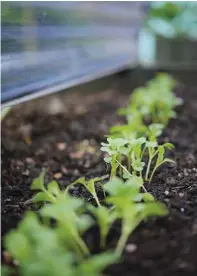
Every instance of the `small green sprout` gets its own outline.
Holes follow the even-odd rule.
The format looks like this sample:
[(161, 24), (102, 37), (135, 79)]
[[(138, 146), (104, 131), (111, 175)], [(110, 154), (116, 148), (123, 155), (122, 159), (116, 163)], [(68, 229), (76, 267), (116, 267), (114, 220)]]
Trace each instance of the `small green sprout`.
[[(39, 275), (54, 276), (65, 276), (65, 274), (71, 276), (83, 276), (87, 275), (92, 276), (100, 276), (104, 268), (118, 260), (118, 256), (115, 254), (110, 252), (106, 252), (80, 259), (76, 256), (74, 252), (70, 251), (66, 244), (62, 240), (61, 233), (58, 228), (51, 228), (43, 224), (35, 213), (31, 212), (27, 212), (17, 228), (17, 229), (12, 230), (5, 236), (4, 242), (6, 250), (11, 253), (12, 257), (20, 263), (17, 269), (19, 276), (35, 276)], [(11, 270), (4, 266), (4, 275), (12, 275)], [(64, 231), (64, 237), (68, 233)]]
[(32, 212), (27, 212), (24, 217), (23, 220), (16, 229), (10, 231), (6, 236), (4, 241), (6, 248), (19, 263), (19, 275), (24, 276), (28, 275), (29, 276), (45, 275), (50, 276), (55, 275), (59, 276), (63, 276), (66, 271), (70, 271), (71, 267), (71, 263), (75, 263), (73, 257), (68, 251), (66, 247), (62, 243), (57, 232), (41, 223), (36, 215)]
[(81, 254), (89, 254), (88, 248), (80, 237), (80, 233), (84, 231), (91, 226), (92, 222), (89, 216), (81, 215), (82, 210), (84, 210), (84, 202), (80, 199), (74, 198), (70, 196), (67, 191), (61, 191), (57, 183), (58, 182), (53, 181), (47, 185), (46, 189), (44, 185), (44, 180), (45, 172), (42, 172), (39, 177), (35, 179), (32, 183), (31, 188), (34, 190), (42, 190), (33, 197), (33, 202), (46, 202), (50, 203), (41, 209), (41, 213), (46, 222), (51, 218), (56, 219), (59, 224), (61, 225), (60, 229), (67, 232), (67, 236), (63, 234), (64, 237), (70, 245), (70, 247), (77, 251), (77, 252), (81, 257)]
[(111, 165), (111, 178), (115, 176), (116, 176), (116, 172), (118, 167), (118, 165), (116, 161), (117, 160), (121, 161), (121, 151), (120, 153), (121, 148), (128, 142), (125, 139), (121, 138), (107, 138), (107, 142), (109, 143), (101, 143), (101, 151), (107, 152), (110, 156), (105, 158), (104, 159), (106, 163), (110, 163)]
[[(81, 184), (82, 185), (88, 190), (95, 200), (98, 206), (100, 206), (100, 202), (97, 195), (95, 188), (95, 182), (98, 182), (102, 179), (100, 178), (99, 177), (88, 180), (85, 179), (85, 177), (82, 177), (76, 180), (72, 183), (69, 185), (68, 186), (66, 190), (67, 191), (72, 187), (78, 184)], [(101, 187), (103, 190), (102, 186), (101, 184)]]
[(142, 115), (136, 107), (135, 105), (131, 104), (129, 104), (128, 107), (122, 108), (119, 109), (118, 112), (119, 115), (125, 115), (125, 116), (127, 120), (127, 124), (130, 125), (134, 124), (139, 125), (137, 126), (143, 125), (143, 117)]
[(164, 125), (160, 124), (152, 124), (148, 126), (147, 135), (150, 141), (151, 140), (157, 140), (157, 136), (158, 137), (161, 135), (164, 128)]
[(115, 220), (117, 216), (116, 217), (116, 212), (112, 209), (110, 209), (104, 206), (99, 207), (101, 208), (97, 208), (95, 207), (90, 205), (88, 208), (95, 217), (97, 221), (100, 231), (100, 244), (101, 248), (104, 248), (106, 243), (106, 238), (112, 224)]
[(116, 138), (120, 138), (129, 139), (138, 138), (145, 135), (146, 131), (147, 131), (147, 127), (146, 126), (135, 121), (134, 121), (129, 124), (119, 125), (114, 126), (110, 128), (110, 136)]
[(127, 158), (127, 168), (129, 172), (133, 171), (131, 172), (135, 175), (137, 175), (139, 171), (140, 172), (140, 176), (142, 175), (141, 173), (143, 169), (145, 163), (142, 161), (143, 155), (143, 148), (146, 141), (146, 138), (144, 137), (139, 137), (141, 138), (127, 140), (127, 144), (123, 147), (120, 150), (123, 156), (124, 154)]
[(61, 191), (56, 181), (54, 181), (54, 180), (47, 185), (47, 187), (46, 189), (44, 183), (45, 171), (44, 171), (35, 179), (34, 179), (31, 185), (31, 189), (34, 190), (40, 190), (40, 192), (36, 194), (33, 198), (33, 202), (48, 202), (53, 203), (57, 202), (60, 198), (64, 197), (64, 195)]
[[(175, 84), (175, 82), (172, 77), (167, 74), (158, 74), (155, 78), (148, 82), (145, 87), (140, 87), (134, 90), (131, 96), (130, 101), (128, 107), (121, 110), (118, 112), (126, 116), (129, 125), (130, 120), (137, 121), (139, 125), (143, 124), (144, 119), (146, 122), (159, 123), (166, 125), (170, 118), (174, 118), (176, 115), (175, 111), (173, 110), (176, 106), (181, 105), (183, 101), (172, 93), (172, 90)], [(128, 119), (131, 118), (131, 120)]]
[(42, 216), (51, 219), (55, 219), (57, 224), (57, 230), (62, 238), (68, 246), (72, 249), (81, 257), (84, 255), (89, 255), (89, 251), (84, 241), (79, 235), (86, 230), (92, 225), (92, 221), (90, 217), (86, 215), (82, 215), (82, 211), (84, 211), (84, 201), (78, 198), (71, 197), (66, 193), (66, 198), (54, 204), (50, 204), (43, 206), (40, 212)]
[[(162, 145), (157, 145), (159, 144), (155, 141), (147, 141), (146, 143), (146, 147), (148, 150), (148, 158), (149, 158), (145, 176), (145, 180), (151, 182), (156, 170), (158, 169), (158, 167), (167, 162), (176, 163), (172, 160), (164, 157), (166, 148), (170, 150), (174, 148), (173, 144), (169, 143), (165, 143)], [(156, 161), (153, 169), (151, 175), (150, 172), (150, 168), (154, 158), (156, 158)]]
[(124, 248), (129, 236), (142, 221), (147, 219), (150, 216), (163, 216), (168, 213), (164, 205), (161, 204), (154, 201), (154, 198), (148, 193), (140, 193), (140, 189), (143, 183), (141, 178), (134, 177), (124, 183), (121, 179), (115, 178), (110, 181), (105, 185), (106, 191), (110, 193), (110, 196), (107, 198), (107, 202), (114, 205), (117, 215), (122, 221), (122, 228), (121, 235), (116, 248), (115, 252), (118, 254), (122, 254)]

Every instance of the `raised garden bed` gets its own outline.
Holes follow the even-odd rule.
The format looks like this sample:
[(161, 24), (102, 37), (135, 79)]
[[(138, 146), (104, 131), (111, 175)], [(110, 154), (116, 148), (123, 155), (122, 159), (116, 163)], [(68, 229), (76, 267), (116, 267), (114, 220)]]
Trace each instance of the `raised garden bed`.
[[(42, 169), (46, 167), (48, 180), (56, 179), (62, 189), (70, 183), (81, 176), (92, 177), (97, 177), (109, 174), (109, 169), (103, 160), (104, 155), (100, 150), (100, 144), (108, 133), (109, 127), (124, 120), (116, 114), (117, 108), (127, 105), (129, 96), (133, 87), (144, 84), (145, 78), (138, 74), (138, 83), (136, 84), (135, 74), (131, 77), (114, 77), (107, 82), (103, 82), (101, 87), (94, 88), (95, 84), (85, 91), (85, 87), (77, 89), (71, 93), (55, 95), (14, 107), (2, 123), (2, 232), (3, 236), (12, 228), (14, 228), (23, 217), (24, 211), (36, 208), (29, 201), (34, 194), (29, 188), (33, 179), (38, 176)], [(169, 215), (159, 219), (150, 219), (145, 223), (141, 224), (129, 238), (121, 262), (110, 267), (105, 271), (110, 275), (149, 275), (153, 276), (160, 275), (196, 275), (197, 269), (197, 156), (197, 86), (186, 85), (180, 82), (176, 90), (176, 95), (183, 98), (185, 104), (177, 109), (178, 119), (171, 119), (160, 138), (160, 142), (169, 141), (175, 145), (172, 155), (176, 165), (170, 163), (163, 166), (157, 171), (151, 183), (146, 185), (146, 189), (159, 200), (165, 203), (169, 211)], [(88, 233), (88, 239), (94, 252), (98, 252), (98, 229), (94, 227)], [(109, 246), (116, 244), (120, 233), (120, 225), (116, 222), (109, 237)], [(77, 196), (84, 196), (89, 202), (93, 200), (81, 185), (72, 192)], [(3, 252), (3, 263), (9, 262), (9, 257)], [(98, 194), (102, 199), (102, 191), (98, 190)], [(62, 111), (57, 113), (55, 106)]]

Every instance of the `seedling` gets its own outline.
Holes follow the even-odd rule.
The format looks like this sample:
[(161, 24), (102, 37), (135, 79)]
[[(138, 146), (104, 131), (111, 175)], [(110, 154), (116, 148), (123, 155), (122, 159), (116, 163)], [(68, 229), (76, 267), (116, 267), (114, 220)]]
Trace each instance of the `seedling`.
[(147, 135), (148, 139), (153, 141), (154, 139), (156, 142), (157, 138), (158, 137), (161, 135), (164, 128), (164, 125), (160, 124), (152, 124), (148, 126)]
[(104, 159), (106, 163), (110, 163), (111, 165), (111, 178), (115, 176), (116, 176), (116, 172), (118, 167), (116, 160), (119, 160), (120, 162), (121, 156), (121, 152), (120, 152), (123, 147), (127, 142), (125, 139), (121, 138), (107, 138), (107, 142), (109, 143), (101, 143), (102, 147), (101, 146), (101, 151), (107, 152), (110, 156), (105, 158)]
[[(97, 195), (95, 188), (95, 182), (98, 182), (102, 179), (100, 178), (99, 177), (88, 180), (85, 179), (85, 177), (82, 177), (76, 180), (67, 187), (66, 191), (67, 191), (72, 187), (78, 184), (80, 184), (84, 186), (91, 194), (95, 200), (98, 206), (100, 206), (100, 202)], [(102, 184), (101, 187), (102, 189)]]
[(84, 230), (90, 226), (92, 221), (91, 222), (90, 217), (84, 216), (78, 216), (82, 213), (84, 203), (82, 200), (71, 197), (67, 192), (61, 191), (57, 183), (58, 182), (53, 181), (47, 185), (47, 188), (45, 188), (44, 183), (44, 178), (45, 172), (42, 172), (39, 177), (35, 179), (32, 183), (31, 188), (37, 190), (42, 190), (38, 194), (33, 197), (33, 202), (48, 202), (52, 204), (47, 205), (41, 209), (41, 213), (45, 219), (45, 223), (47, 221), (46, 218), (50, 219), (51, 218), (56, 219), (60, 225), (60, 230), (62, 229), (67, 232), (67, 235), (64, 235), (67, 241), (74, 250), (76, 250), (79, 255), (84, 254), (89, 254), (87, 247), (83, 241), (80, 236), (80, 232)]
[[(118, 260), (118, 256), (111, 252), (107, 252), (95, 255), (88, 258), (78, 259), (74, 252), (70, 251), (66, 244), (62, 242), (62, 238), (57, 228), (50, 228), (42, 223), (34, 213), (28, 211), (23, 220), (16, 229), (12, 230), (5, 238), (5, 247), (19, 263), (17, 270), (20, 276), (35, 276), (39, 275), (54, 276), (66, 276), (64, 275), (75, 276), (89, 275), (100, 276), (103, 269), (108, 265), (112, 264)], [(5, 266), (3, 275), (10, 275), (11, 269), (6, 268)], [(66, 237), (68, 232), (63, 232)]]
[[(146, 143), (146, 147), (148, 150), (148, 158), (149, 158), (145, 176), (145, 180), (151, 182), (154, 175), (159, 166), (160, 166), (163, 164), (168, 162), (175, 163), (173, 160), (164, 157), (165, 151), (166, 148), (170, 150), (174, 148), (173, 144), (169, 143), (165, 143), (162, 145), (157, 145), (159, 144), (155, 141), (147, 141)], [(150, 173), (150, 168), (154, 158), (157, 157), (156, 162), (152, 171), (152, 173)]]
[(149, 193), (145, 194), (146, 193), (140, 193), (140, 189), (142, 185), (142, 179), (134, 177), (124, 183), (123, 181), (117, 178), (113, 179), (105, 185), (106, 191), (110, 193), (110, 195), (107, 199), (107, 202), (114, 205), (117, 215), (122, 221), (122, 228), (121, 235), (116, 248), (115, 252), (118, 254), (122, 254), (126, 243), (129, 236), (142, 221), (146, 219), (150, 216), (163, 216), (168, 213), (166, 209), (162, 204), (155, 202), (153, 197)]
[(120, 150), (121, 154), (126, 156), (127, 158), (127, 168), (129, 172), (133, 171), (131, 172), (135, 175), (137, 175), (139, 171), (141, 176), (142, 169), (143, 171), (144, 162), (142, 162), (143, 152), (143, 145), (145, 144), (146, 140), (146, 138), (144, 137), (139, 137), (141, 138), (127, 140), (127, 144), (123, 147)]
[(104, 248), (106, 243), (106, 238), (112, 224), (115, 220), (117, 216), (115, 211), (112, 209), (107, 208), (104, 206), (99, 207), (101, 208), (97, 208), (93, 206), (89, 206), (89, 209), (95, 217), (97, 221), (100, 231), (100, 244), (101, 248)]
[(131, 96), (130, 101), (128, 107), (120, 110), (119, 113), (126, 116), (129, 125), (129, 118), (132, 118), (132, 121), (136, 121), (139, 125), (143, 124), (144, 119), (146, 122), (159, 123), (166, 125), (171, 117), (172, 119), (177, 115), (173, 109), (178, 105), (182, 104), (183, 101), (172, 93), (172, 90), (176, 82), (169, 75), (162, 73), (164, 74), (158, 74), (155, 78), (148, 82), (145, 87), (140, 87), (134, 90)]
[(34, 190), (40, 190), (40, 192), (36, 194), (33, 198), (33, 202), (45, 202), (56, 203), (60, 198), (64, 197), (64, 195), (61, 191), (56, 181), (54, 181), (54, 180), (47, 185), (47, 188), (45, 188), (44, 181), (45, 173), (44, 171), (35, 179), (34, 179), (31, 185), (31, 189)]
[(147, 129), (147, 127), (146, 126), (135, 121), (134, 121), (129, 124), (119, 125), (111, 127), (110, 130), (111, 137), (117, 138), (121, 138), (128, 139), (138, 138), (142, 136), (146, 133)]
[(92, 221), (90, 217), (86, 215), (82, 215), (84, 211), (84, 201), (78, 198), (71, 197), (66, 193), (65, 199), (58, 202), (54, 204), (50, 204), (43, 206), (40, 212), (43, 217), (55, 219), (57, 226), (57, 230), (63, 241), (81, 257), (84, 255), (89, 255), (89, 251), (84, 241), (79, 235), (86, 230), (92, 225)]
[(127, 120), (127, 124), (130, 125), (134, 124), (132, 123), (139, 125), (137, 126), (143, 125), (143, 117), (141, 113), (139, 111), (134, 104), (129, 104), (128, 107), (118, 109), (118, 112), (116, 112), (120, 115), (124, 115), (125, 116)]

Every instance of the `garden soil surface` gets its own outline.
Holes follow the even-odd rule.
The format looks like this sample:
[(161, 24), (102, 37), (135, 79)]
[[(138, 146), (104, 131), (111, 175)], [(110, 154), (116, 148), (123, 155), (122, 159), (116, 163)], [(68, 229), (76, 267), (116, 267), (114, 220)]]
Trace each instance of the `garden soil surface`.
[[(38, 176), (44, 167), (47, 171), (46, 182), (55, 178), (63, 189), (70, 183), (82, 175), (88, 178), (99, 176), (108, 176), (109, 170), (103, 160), (103, 153), (99, 151), (100, 144), (108, 133), (109, 127), (115, 124), (123, 122), (123, 118), (116, 115), (117, 108), (126, 106), (131, 89), (125, 88), (117, 82), (112, 83), (105, 89), (96, 93), (76, 91), (72, 93), (62, 93), (33, 101), (14, 107), (2, 123), (2, 237), (11, 229), (14, 228), (23, 217), (25, 211), (35, 209), (30, 200), (34, 194), (29, 188), (33, 179)], [(172, 119), (160, 139), (162, 141), (170, 141), (175, 145), (175, 149), (169, 156), (175, 160), (177, 164), (168, 164), (159, 169), (151, 184), (146, 184), (146, 188), (159, 200), (165, 203), (169, 211), (169, 216), (158, 219), (153, 218), (140, 225), (130, 237), (120, 263), (110, 266), (106, 271), (107, 275), (140, 276), (145, 275), (156, 276), (197, 275), (197, 88), (179, 84), (175, 91), (177, 95), (184, 99), (184, 105), (177, 110), (177, 119)], [(93, 252), (99, 251), (98, 230), (94, 227), (87, 234), (86, 238)], [(113, 227), (108, 238), (108, 248), (114, 247), (120, 234), (120, 226), (117, 222)], [(73, 189), (72, 193), (77, 196), (84, 196), (87, 201), (93, 201), (89, 194), (80, 186)], [(3, 247), (3, 263), (8, 261)], [(98, 188), (98, 193), (102, 201), (102, 191)]]

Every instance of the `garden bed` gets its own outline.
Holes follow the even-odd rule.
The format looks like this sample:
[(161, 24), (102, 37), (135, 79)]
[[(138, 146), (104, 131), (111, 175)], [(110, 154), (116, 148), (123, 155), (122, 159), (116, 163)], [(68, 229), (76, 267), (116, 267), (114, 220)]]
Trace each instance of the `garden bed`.
[[(17, 225), (22, 218), (25, 211), (36, 208), (29, 201), (33, 194), (29, 187), (33, 179), (38, 176), (42, 168), (46, 168), (48, 180), (56, 179), (62, 188), (81, 176), (91, 177), (106, 176), (110, 173), (103, 159), (104, 154), (100, 150), (100, 144), (108, 133), (109, 127), (115, 124), (123, 122), (122, 118), (115, 113), (118, 107), (126, 106), (131, 90), (137, 84), (130, 78), (119, 76), (97, 88), (96, 94), (93, 90), (77, 89), (71, 93), (63, 93), (40, 99), (14, 107), (2, 123), (2, 235)], [(172, 119), (162, 135), (159, 141), (169, 141), (175, 145), (172, 156), (176, 162), (176, 165), (170, 163), (161, 167), (156, 173), (151, 184), (146, 185), (147, 190), (159, 200), (165, 203), (169, 211), (169, 216), (158, 219), (149, 219), (147, 223), (142, 223), (130, 237), (121, 262), (107, 269), (108, 275), (149, 275), (153, 276), (160, 275), (196, 275), (197, 271), (197, 128), (197, 86), (185, 85), (181, 82), (176, 89), (176, 94), (184, 99), (184, 105), (178, 108), (178, 119)], [(96, 253), (98, 246), (98, 230), (94, 228), (88, 234), (92, 244), (92, 251)], [(112, 228), (109, 245), (116, 243), (121, 231), (118, 223)], [(89, 201), (93, 200), (83, 188), (79, 186), (72, 191), (77, 197), (82, 195)], [(4, 256), (3, 263), (7, 261)]]

